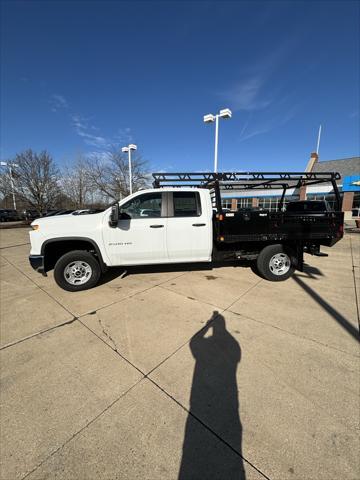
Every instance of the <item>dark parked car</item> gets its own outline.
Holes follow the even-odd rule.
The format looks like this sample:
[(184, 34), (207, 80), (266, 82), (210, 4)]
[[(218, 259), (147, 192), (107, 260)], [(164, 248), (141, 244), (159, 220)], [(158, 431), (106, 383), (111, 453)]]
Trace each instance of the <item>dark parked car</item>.
[(84, 209), (80, 210), (75, 210), (73, 213), (73, 215), (84, 215), (100, 213), (104, 211), (104, 209)]
[(15, 221), (20, 220), (23, 218), (21, 216), (16, 210), (12, 209), (1, 209), (1, 221)]
[(33, 220), (41, 217), (41, 215), (38, 211), (30, 209), (28, 209), (24, 211), (24, 216), (26, 220), (31, 221)]
[(330, 206), (327, 201), (313, 200), (306, 200), (304, 201), (297, 201), (291, 202), (286, 206), (286, 211), (289, 212), (308, 214), (319, 212), (319, 213), (323, 212), (327, 212), (331, 211)]
[(59, 211), (57, 208), (56, 210), (54, 209), (52, 210), (47, 210), (46, 214), (43, 216), (47, 217), (56, 215)]
[(8, 214), (6, 209), (0, 209), (0, 222), (3, 222), (8, 221)]
[(62, 215), (70, 214), (74, 212), (74, 210), (72, 209), (67, 209), (69, 210), (64, 209), (63, 210), (59, 210), (56, 214), (55, 212), (55, 216)]

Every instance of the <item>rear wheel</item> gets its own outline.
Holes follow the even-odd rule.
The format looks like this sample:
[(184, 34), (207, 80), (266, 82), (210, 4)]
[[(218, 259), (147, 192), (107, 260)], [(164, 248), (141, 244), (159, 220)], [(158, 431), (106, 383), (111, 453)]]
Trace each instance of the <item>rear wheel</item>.
[(88, 252), (80, 250), (65, 253), (57, 262), (54, 268), (54, 277), (57, 284), (62, 288), (68, 291), (79, 291), (88, 289), (94, 287), (98, 282), (101, 275), (100, 265), (94, 256)]
[(282, 281), (287, 279), (295, 272), (294, 259), (294, 253), (280, 244), (270, 245), (262, 250), (257, 258), (257, 262), (256, 264), (260, 275), (264, 278), (270, 281)]

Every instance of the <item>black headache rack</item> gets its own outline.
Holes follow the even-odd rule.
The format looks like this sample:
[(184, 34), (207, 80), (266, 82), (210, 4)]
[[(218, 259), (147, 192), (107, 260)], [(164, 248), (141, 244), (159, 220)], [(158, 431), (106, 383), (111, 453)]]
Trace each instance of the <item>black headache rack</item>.
[(337, 205), (337, 211), (341, 211), (341, 201), (339, 192), (336, 181), (341, 179), (340, 173), (334, 172), (217, 172), (183, 172), (181, 173), (153, 173), (154, 180), (153, 185), (154, 188), (168, 187), (191, 187), (213, 189), (215, 206), (218, 213), (222, 213), (221, 198), (221, 191), (237, 189), (241, 190), (278, 189), (282, 189), (282, 196), (278, 206), (281, 211), (286, 191), (290, 189), (298, 189), (304, 186), (325, 183), (332, 185)]

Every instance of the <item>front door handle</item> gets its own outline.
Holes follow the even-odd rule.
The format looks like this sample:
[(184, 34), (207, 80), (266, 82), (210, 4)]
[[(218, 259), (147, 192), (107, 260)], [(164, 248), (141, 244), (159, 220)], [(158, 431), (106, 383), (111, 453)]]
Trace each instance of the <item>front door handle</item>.
[(156, 224), (152, 225), (150, 225), (150, 228), (160, 228), (164, 227), (164, 225)]
[(196, 224), (192, 224), (192, 226), (197, 227), (207, 226), (206, 225), (205, 223), (194, 223)]

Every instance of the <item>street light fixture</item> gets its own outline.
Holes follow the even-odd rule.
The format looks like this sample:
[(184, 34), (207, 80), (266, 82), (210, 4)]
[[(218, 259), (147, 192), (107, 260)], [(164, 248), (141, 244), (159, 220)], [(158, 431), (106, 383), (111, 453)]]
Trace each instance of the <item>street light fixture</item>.
[(17, 168), (18, 166), (17, 164), (0, 161), (0, 166), (6, 167), (6, 165), (9, 169), (10, 178), (11, 190), (13, 201), (13, 205), (15, 211), (16, 209), (16, 203), (13, 178), (12, 172), (12, 168)]
[(123, 147), (122, 150), (123, 153), (128, 153), (129, 165), (129, 184), (130, 196), (132, 193), (132, 173), (131, 154), (132, 149), (133, 151), (137, 150), (137, 146), (134, 144), (130, 144), (126, 147)]
[(221, 109), (219, 113), (215, 115), (212, 114), (208, 114), (203, 117), (204, 123), (211, 123), (215, 122), (215, 141), (214, 162), (214, 170), (215, 174), (217, 172), (218, 160), (218, 132), (219, 128), (218, 126), (219, 118), (228, 119), (232, 118), (232, 113), (230, 109), (226, 108), (227, 109)]

